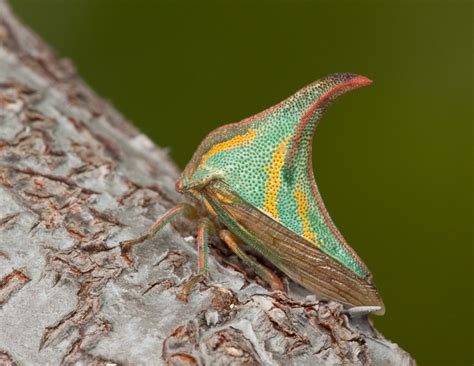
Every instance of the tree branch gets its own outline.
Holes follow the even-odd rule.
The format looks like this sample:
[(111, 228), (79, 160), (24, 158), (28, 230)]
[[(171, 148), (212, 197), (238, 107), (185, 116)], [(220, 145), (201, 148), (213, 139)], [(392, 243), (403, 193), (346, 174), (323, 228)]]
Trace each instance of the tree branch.
[(195, 229), (183, 220), (163, 230), (158, 237), (137, 247), (133, 253), (138, 268), (131, 270), (120, 255), (119, 242), (142, 234), (151, 223), (180, 199), (173, 189), (179, 171), (163, 150), (157, 147), (110, 106), (95, 95), (79, 78), (70, 62), (58, 59), (46, 45), (15, 18), (4, 1), (0, 0), (0, 364), (84, 364), (257, 365), (304, 365), (375, 364), (414, 365), (411, 357), (376, 331), (366, 317), (349, 319), (338, 303), (318, 303), (313, 295), (287, 281), (290, 296), (272, 293), (257, 280), (241, 271), (242, 266), (216, 241), (211, 249), (210, 268), (211, 278), (192, 293), (188, 305), (174, 299), (180, 285), (196, 271)]

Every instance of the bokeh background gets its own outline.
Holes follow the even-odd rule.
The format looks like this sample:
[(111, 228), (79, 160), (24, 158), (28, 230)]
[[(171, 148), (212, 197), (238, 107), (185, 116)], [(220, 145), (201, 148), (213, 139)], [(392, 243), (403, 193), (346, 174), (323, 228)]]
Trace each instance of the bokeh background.
[(371, 269), (387, 306), (385, 317), (373, 317), (378, 329), (413, 355), (421, 365), (465, 365), (473, 363), (472, 317), (473, 313), (472, 166), (473, 2), (383, 1), (255, 1), (250, 2), (208, 1), (74, 0), (11, 0), (13, 7), (23, 20), (47, 40), (60, 54), (73, 60), (82, 76), (98, 93), (112, 101), (114, 105), (158, 144), (169, 148), (172, 157), (183, 168), (202, 138), (215, 127), (242, 119), (278, 102), (309, 82), (330, 73), (348, 71), (362, 74), (374, 80), (373, 85), (340, 98), (328, 111), (319, 127), (314, 144), (315, 173), (328, 209), (341, 231)]

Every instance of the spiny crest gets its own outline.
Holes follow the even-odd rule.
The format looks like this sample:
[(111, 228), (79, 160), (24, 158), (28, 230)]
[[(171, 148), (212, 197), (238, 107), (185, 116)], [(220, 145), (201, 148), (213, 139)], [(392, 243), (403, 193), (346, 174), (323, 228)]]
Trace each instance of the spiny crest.
[(240, 122), (222, 126), (209, 134), (199, 147), (193, 158), (186, 168), (178, 184), (181, 191), (193, 189), (195, 191), (215, 179), (219, 179), (226, 183), (238, 196), (282, 225), (308, 240), (327, 254), (349, 267), (361, 277), (367, 276), (369, 272), (367, 268), (350, 247), (332, 221), (325, 207), (313, 175), (311, 156), (312, 138), (317, 124), (324, 112), (335, 98), (348, 91), (361, 86), (370, 84), (370, 80), (364, 77), (351, 74), (335, 74), (319, 80), (307, 86), (275, 106)]
[[(266, 110), (240, 122), (225, 125), (211, 132), (203, 141), (185, 170), (180, 181), (181, 188), (199, 185), (202, 181), (206, 181), (207, 175), (220, 172), (220, 167), (216, 163), (211, 169), (207, 169), (214, 158), (225, 153), (232, 157), (238, 156), (236, 152), (243, 149), (247, 149), (250, 144), (257, 144), (261, 146), (258, 153), (260, 157), (259, 161), (271, 161), (275, 154), (275, 148), (288, 139), (285, 145), (288, 150), (284, 155), (285, 168), (290, 171), (297, 159), (299, 166), (308, 169), (311, 164), (309, 157), (312, 135), (319, 120), (327, 107), (340, 95), (348, 91), (372, 83), (368, 78), (352, 74), (342, 73), (328, 76), (308, 85), (280, 103)], [(256, 168), (251, 163), (250, 168)], [(252, 155), (246, 158), (253, 159)], [(227, 162), (222, 159), (221, 163)]]

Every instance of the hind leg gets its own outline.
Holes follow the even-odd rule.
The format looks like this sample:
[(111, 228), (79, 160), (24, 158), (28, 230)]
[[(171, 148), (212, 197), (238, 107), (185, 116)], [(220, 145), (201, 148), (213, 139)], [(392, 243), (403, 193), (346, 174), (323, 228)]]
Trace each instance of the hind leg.
[(272, 290), (285, 292), (284, 287), (279, 277), (272, 271), (268, 268), (259, 263), (252, 258), (247, 254), (244, 251), (238, 244), (237, 241), (238, 240), (230, 231), (226, 230), (221, 230), (219, 234), (220, 237), (227, 245), (232, 251), (235, 254), (243, 261), (253, 268), (258, 275), (266, 282), (269, 284)]

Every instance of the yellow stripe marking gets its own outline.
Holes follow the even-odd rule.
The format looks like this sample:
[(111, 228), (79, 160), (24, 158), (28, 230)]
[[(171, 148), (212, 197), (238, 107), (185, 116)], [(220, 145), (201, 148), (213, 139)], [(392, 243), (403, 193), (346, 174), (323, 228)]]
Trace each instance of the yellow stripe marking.
[(281, 184), (281, 170), (284, 164), (285, 157), (287, 152), (286, 148), (290, 137), (288, 137), (279, 144), (275, 150), (272, 159), (270, 163), (264, 167), (265, 171), (268, 175), (268, 179), (265, 183), (265, 197), (264, 208), (270, 215), (276, 219), (279, 219), (279, 216), (277, 208), (277, 197)]
[(250, 128), (246, 134), (240, 135), (234, 137), (226, 141), (219, 143), (215, 145), (211, 148), (204, 154), (203, 154), (199, 165), (199, 169), (202, 168), (208, 159), (217, 153), (222, 151), (229, 150), (241, 145), (252, 142), (256, 135), (256, 130)]
[(316, 243), (315, 238), (316, 240), (316, 235), (310, 225), (309, 221), (307, 217), (308, 211), (308, 201), (303, 191), (296, 189), (294, 193), (295, 200), (297, 201), (297, 207), (298, 205), (297, 211), (303, 224), (303, 235), (308, 239)]

